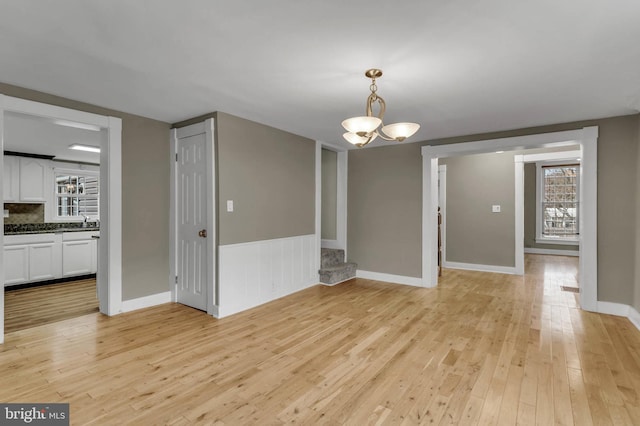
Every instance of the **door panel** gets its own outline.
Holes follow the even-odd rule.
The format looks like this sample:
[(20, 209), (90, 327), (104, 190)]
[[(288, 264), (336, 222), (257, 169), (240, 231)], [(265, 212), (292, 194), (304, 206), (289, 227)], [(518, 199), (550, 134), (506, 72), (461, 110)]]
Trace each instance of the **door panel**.
[(207, 307), (207, 243), (206, 230), (207, 226), (206, 143), (206, 135), (202, 133), (177, 139), (177, 166), (176, 170), (177, 190), (176, 198), (177, 204), (177, 302), (206, 311)]

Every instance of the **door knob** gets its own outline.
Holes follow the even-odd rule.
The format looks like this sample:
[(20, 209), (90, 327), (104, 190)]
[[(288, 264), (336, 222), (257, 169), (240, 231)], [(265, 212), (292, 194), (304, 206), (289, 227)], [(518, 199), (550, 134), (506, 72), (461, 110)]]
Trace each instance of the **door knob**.
[(207, 233), (206, 229), (202, 229), (204, 230), (200, 230), (198, 234), (200, 238), (205, 238), (207, 237)]

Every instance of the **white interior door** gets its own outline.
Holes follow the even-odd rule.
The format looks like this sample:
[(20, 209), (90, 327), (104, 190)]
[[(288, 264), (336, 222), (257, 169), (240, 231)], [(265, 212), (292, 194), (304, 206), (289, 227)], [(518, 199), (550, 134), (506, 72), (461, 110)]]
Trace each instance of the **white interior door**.
[(176, 267), (176, 302), (184, 304), (207, 312), (208, 281), (208, 238), (214, 237), (209, 235), (208, 222), (208, 195), (207, 162), (208, 151), (212, 148), (207, 146), (207, 136), (203, 126), (200, 124), (178, 129), (176, 141), (177, 164), (176, 171)]

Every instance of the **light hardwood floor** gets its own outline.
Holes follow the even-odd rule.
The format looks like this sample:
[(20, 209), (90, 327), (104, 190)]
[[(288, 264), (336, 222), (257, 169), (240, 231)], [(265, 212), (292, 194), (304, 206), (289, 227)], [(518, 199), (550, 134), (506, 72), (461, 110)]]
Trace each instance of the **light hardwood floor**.
[(250, 424), (271, 425), (288, 423), (309, 424), (537, 424), (541, 425), (640, 424), (640, 334), (627, 319), (579, 311), (574, 293), (561, 291), (560, 286), (575, 286), (576, 258), (527, 256), (526, 277), (446, 270), (438, 289), (425, 289), (358, 279), (332, 287), (317, 286), (251, 310), (219, 321), (184, 306), (170, 304), (108, 318), (98, 313), (9, 334), (0, 350), (0, 402), (71, 402), (71, 424)]
[(96, 281), (92, 278), (27, 288), (5, 290), (5, 332), (11, 332), (72, 318), (92, 313), (98, 312), (98, 301), (96, 295)]

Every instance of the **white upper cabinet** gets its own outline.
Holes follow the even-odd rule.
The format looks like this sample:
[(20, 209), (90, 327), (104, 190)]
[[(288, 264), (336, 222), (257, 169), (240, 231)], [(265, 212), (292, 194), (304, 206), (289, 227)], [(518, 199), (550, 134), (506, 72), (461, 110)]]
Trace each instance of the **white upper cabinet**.
[(51, 161), (43, 159), (5, 155), (3, 163), (4, 164), (3, 183), (3, 202), (45, 203), (50, 198), (50, 194), (53, 190)]
[(20, 202), (45, 202), (47, 199), (47, 192), (53, 190), (46, 184), (52, 180), (48, 178), (51, 170), (50, 161), (33, 158), (23, 157), (19, 158), (20, 163), (19, 172)]
[(14, 156), (4, 156), (3, 185), (3, 196), (4, 202), (19, 202), (19, 158)]

